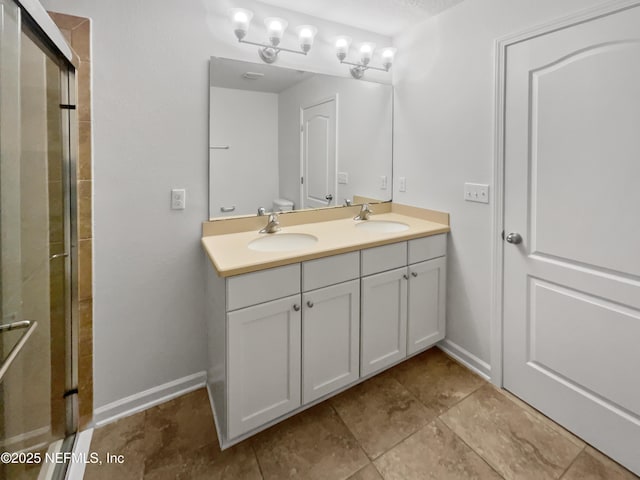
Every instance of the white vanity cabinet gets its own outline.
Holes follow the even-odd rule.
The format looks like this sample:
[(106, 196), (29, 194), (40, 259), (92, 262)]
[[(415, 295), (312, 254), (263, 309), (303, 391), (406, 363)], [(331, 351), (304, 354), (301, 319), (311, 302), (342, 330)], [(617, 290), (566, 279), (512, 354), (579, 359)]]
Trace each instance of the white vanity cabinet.
[(209, 328), (209, 355), (213, 362), (209, 374), (209, 383), (213, 398), (217, 421), (226, 425), (218, 425), (224, 432), (224, 439), (233, 439), (301, 406), (301, 312), (300, 263), (224, 278), (210, 276), (210, 296), (213, 300), (211, 322), (223, 323), (224, 328)]
[(296, 295), (230, 312), (227, 316), (228, 328), (227, 350), (228, 428), (228, 437), (232, 438), (255, 428), (291, 411), (300, 406), (301, 324), (300, 295)]
[(302, 263), (302, 280), (304, 292), (302, 296), (302, 385), (303, 403), (308, 403), (351, 383), (359, 379), (360, 309), (360, 295), (359, 276), (360, 272), (359, 251)]
[(368, 249), (362, 251), (361, 310), (361, 376), (367, 376), (385, 368), (412, 354), (424, 349), (445, 338), (446, 234), (429, 237)]
[(403, 359), (406, 355), (407, 297), (406, 267), (364, 277), (361, 281), (362, 308), (361, 325), (361, 376), (369, 375)]
[(208, 276), (208, 335), (209, 365), (207, 381), (221, 444), (225, 448), (272, 423), (357, 382), (363, 378), (401, 361), (409, 355), (429, 347), (444, 337), (445, 303), (446, 233), (323, 258), (221, 278), (211, 269)]
[(407, 354), (410, 355), (426, 348), (445, 338), (446, 300), (446, 256), (447, 234), (432, 236), (408, 241), (408, 314), (407, 337)]
[(407, 324), (407, 355), (411, 355), (432, 345), (445, 338), (446, 272), (446, 257), (435, 258), (435, 259), (415, 264), (409, 266)]

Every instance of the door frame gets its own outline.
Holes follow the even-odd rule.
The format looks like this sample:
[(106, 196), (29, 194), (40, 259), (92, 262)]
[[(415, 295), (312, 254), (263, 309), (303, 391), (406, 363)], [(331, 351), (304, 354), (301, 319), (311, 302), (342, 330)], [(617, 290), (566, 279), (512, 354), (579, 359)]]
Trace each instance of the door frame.
[[(303, 129), (304, 125), (304, 110), (329, 102), (334, 102), (335, 112), (335, 170), (336, 174), (333, 181), (334, 193), (334, 201), (337, 202), (338, 194), (337, 179), (338, 175), (339, 153), (339, 95), (337, 91), (335, 94), (300, 106), (299, 113), (300, 136), (299, 147), (299, 164), (300, 178), (304, 178), (304, 133)], [(302, 208), (304, 201), (304, 185), (301, 180), (299, 187), (299, 208)], [(327, 205), (327, 208), (337, 205), (337, 203), (334, 205)]]
[(494, 198), (494, 206), (492, 214), (492, 265), (490, 357), (490, 382), (499, 387), (503, 387), (503, 297), (504, 275), (504, 242), (502, 238), (504, 227), (504, 210), (505, 130), (506, 84), (506, 54), (509, 46), (560, 30), (636, 7), (640, 6), (640, 0), (615, 0), (605, 4), (581, 10), (563, 17), (546, 22), (520, 32), (496, 39), (494, 46), (494, 110), (494, 162), (493, 166)]

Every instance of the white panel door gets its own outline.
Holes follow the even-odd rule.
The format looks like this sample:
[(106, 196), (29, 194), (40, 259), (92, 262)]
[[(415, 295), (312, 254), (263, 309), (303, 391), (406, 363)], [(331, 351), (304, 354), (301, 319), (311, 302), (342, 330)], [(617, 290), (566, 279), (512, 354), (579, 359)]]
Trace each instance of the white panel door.
[(303, 403), (307, 403), (349, 384), (359, 378), (360, 297), (359, 280), (354, 280), (303, 294), (303, 314), (302, 318), (303, 338)]
[(640, 7), (636, 6), (507, 47), (505, 134), (505, 234), (519, 233), (522, 243), (504, 244), (504, 387), (635, 472), (640, 473), (640, 269), (640, 203), (637, 192), (640, 181)]
[(407, 267), (393, 270), (362, 278), (361, 285), (361, 376), (366, 376), (382, 369), (406, 357), (407, 339), (406, 335), (407, 319)]
[(286, 413), (300, 406), (301, 348), (301, 328), (300, 295), (294, 295), (289, 297), (231, 312), (227, 316), (227, 333), (228, 425), (228, 438), (232, 439)]
[(408, 314), (407, 331), (407, 354), (412, 354), (424, 349), (443, 339), (445, 335), (446, 275), (446, 257), (441, 257), (434, 259), (409, 266)]
[(337, 179), (336, 172), (336, 147), (337, 137), (336, 102), (334, 98), (318, 104), (302, 108), (302, 169), (303, 173), (302, 194), (301, 208), (324, 207), (335, 204)]

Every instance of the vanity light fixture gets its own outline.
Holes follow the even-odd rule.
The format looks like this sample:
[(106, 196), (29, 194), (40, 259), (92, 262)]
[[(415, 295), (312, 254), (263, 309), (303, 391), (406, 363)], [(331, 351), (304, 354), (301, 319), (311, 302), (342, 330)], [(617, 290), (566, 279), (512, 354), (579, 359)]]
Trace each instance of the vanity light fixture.
[(268, 64), (274, 63), (277, 59), (280, 51), (306, 55), (310, 51), (317, 33), (317, 28), (311, 25), (303, 25), (296, 27), (300, 50), (294, 50), (279, 46), (288, 24), (283, 18), (273, 17), (266, 18), (264, 22), (267, 29), (267, 33), (268, 43), (261, 43), (245, 40), (253, 16), (253, 12), (247, 9), (239, 8), (230, 9), (230, 14), (234, 33), (240, 43), (244, 43), (261, 47), (258, 52), (261, 59)]
[(359, 46), (360, 62), (356, 63), (346, 61), (347, 56), (351, 42), (351, 38), (346, 36), (341, 36), (336, 39), (335, 47), (336, 49), (336, 54), (341, 64), (351, 65), (350, 72), (354, 78), (359, 79), (363, 77), (365, 71), (370, 69), (388, 72), (392, 65), (397, 49), (392, 47), (387, 47), (383, 49), (381, 54), (382, 64), (382, 68), (370, 65), (375, 49), (375, 44), (368, 42), (361, 43)]

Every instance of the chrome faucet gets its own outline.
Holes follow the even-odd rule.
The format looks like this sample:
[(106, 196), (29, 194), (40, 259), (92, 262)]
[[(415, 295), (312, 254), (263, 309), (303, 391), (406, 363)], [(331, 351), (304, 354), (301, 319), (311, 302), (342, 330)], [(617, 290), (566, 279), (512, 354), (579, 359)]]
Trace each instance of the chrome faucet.
[(266, 213), (266, 209), (263, 207), (259, 207), (257, 213), (258, 216), (264, 216)]
[(373, 212), (370, 208), (369, 203), (365, 203), (361, 205), (361, 209), (359, 213), (355, 218), (354, 216), (354, 220), (358, 221), (359, 220), (369, 220), (370, 217)]
[(268, 222), (266, 226), (258, 232), (261, 233), (267, 233), (271, 234), (276, 232), (280, 230), (281, 228), (278, 219), (278, 214), (276, 213), (271, 213), (269, 216)]
[(345, 206), (348, 207), (352, 205), (352, 200), (347, 198), (345, 198)]

